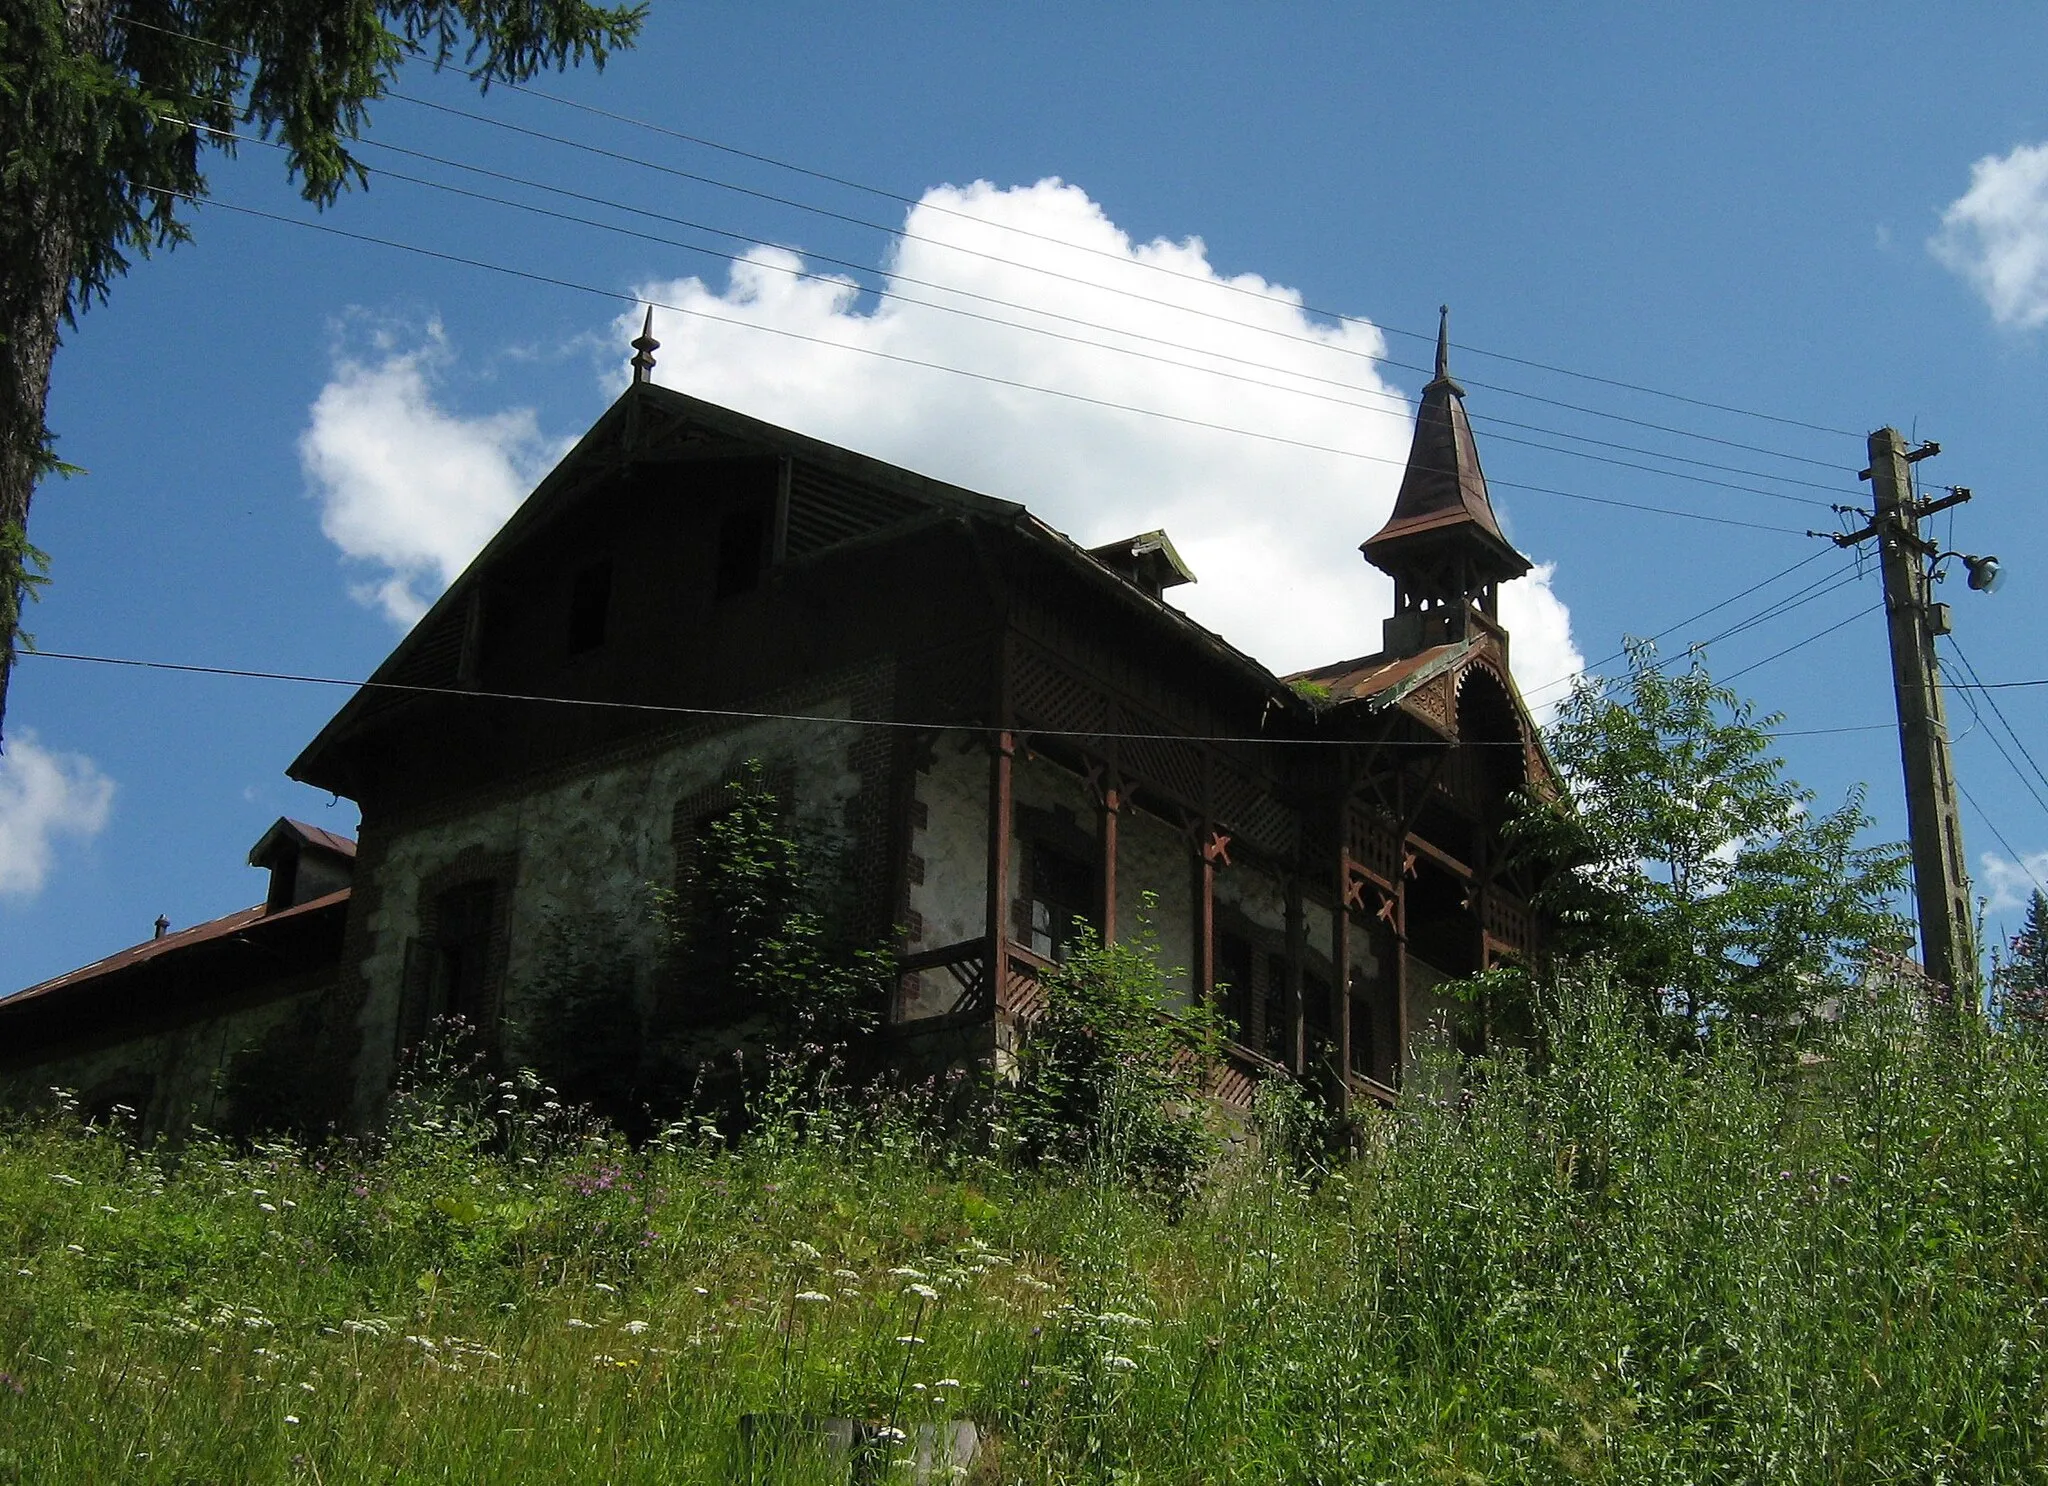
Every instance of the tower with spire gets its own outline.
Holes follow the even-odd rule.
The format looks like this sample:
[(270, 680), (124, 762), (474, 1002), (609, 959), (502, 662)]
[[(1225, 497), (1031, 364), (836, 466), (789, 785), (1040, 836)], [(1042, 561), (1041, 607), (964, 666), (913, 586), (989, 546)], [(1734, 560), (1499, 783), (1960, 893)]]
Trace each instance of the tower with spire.
[(1448, 307), (1441, 307), (1434, 379), (1423, 389), (1408, 462), (1391, 515), (1383, 527), (1360, 547), (1365, 558), (1395, 580), (1395, 613), (1384, 622), (1383, 646), (1386, 657), (1397, 658), (1473, 637), (1475, 616), (1498, 636), (1498, 585), (1527, 573), (1533, 565), (1504, 538), (1495, 519), (1464, 403), (1464, 389), (1448, 372)]

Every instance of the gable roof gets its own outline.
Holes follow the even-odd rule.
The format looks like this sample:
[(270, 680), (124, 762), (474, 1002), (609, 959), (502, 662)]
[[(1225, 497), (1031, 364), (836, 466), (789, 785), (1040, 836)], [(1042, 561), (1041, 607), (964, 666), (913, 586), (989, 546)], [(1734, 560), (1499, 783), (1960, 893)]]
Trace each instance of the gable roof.
[(787, 458), (792, 462), (787, 556), (799, 558), (946, 517), (972, 521), (1012, 534), (1056, 561), (1067, 571), (1157, 622), (1286, 706), (1298, 701), (1268, 668), (1129, 579), (1029, 512), (1022, 504), (984, 495), (649, 382), (633, 382), (545, 477), (448, 588), (287, 769), (289, 776), (327, 786), (320, 762), (354, 730), (403, 698), (403, 688), (442, 689), (453, 685), (465, 630), (468, 597), (486, 569), (611, 476), (636, 464), (719, 458)]

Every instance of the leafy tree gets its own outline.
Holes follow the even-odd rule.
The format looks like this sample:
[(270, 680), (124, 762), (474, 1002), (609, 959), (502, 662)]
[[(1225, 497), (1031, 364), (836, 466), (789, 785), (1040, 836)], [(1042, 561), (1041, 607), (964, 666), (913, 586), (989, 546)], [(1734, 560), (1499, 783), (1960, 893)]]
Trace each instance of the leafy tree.
[(2007, 1029), (2033, 1035), (2048, 1034), (2048, 896), (2037, 889), (2031, 896), (2021, 932), (2010, 940), (2010, 959), (1999, 968), (1996, 981), (2002, 1019)]
[(1565, 869), (1553, 873), (1538, 899), (1555, 917), (1561, 950), (1602, 956), (1651, 1013), (1672, 1018), (1683, 1035), (1696, 1037), (1711, 1020), (1733, 1016), (1758, 1027), (1781, 1027), (1851, 980), (1874, 950), (1899, 948), (1910, 939), (1910, 926), (1890, 905), (1905, 883), (1907, 855), (1899, 845), (1858, 846), (1869, 823), (1858, 788), (1832, 813), (1812, 812), (1813, 793), (1782, 777), (1783, 762), (1768, 751), (1776, 715), (1761, 717), (1712, 678), (1697, 655), (1682, 674), (1667, 675), (1647, 642), (1630, 643), (1628, 676), (1615, 700), (1591, 681), (1579, 684), (1546, 737), (1567, 784), (1562, 798), (1532, 804), (1515, 827), (1526, 845)]
[(1179, 1004), (1166, 986), (1149, 927), (1134, 940), (1103, 944), (1091, 927), (1081, 924), (1067, 958), (1044, 976), (1045, 1007), (1020, 1046), (1016, 1081), (998, 1091), (1004, 1119), (1016, 1136), (1018, 1154), (1028, 1161), (1090, 1169), (1102, 1180), (1129, 1184), (1175, 1203), (1188, 1197), (1215, 1155), (1215, 1140), (1204, 1117), (1203, 1083), (1220, 1056), (1223, 1024), (1209, 1007)]
[(590, 59), (601, 68), (610, 48), (632, 44), (645, 7), (570, 0), (9, 0), (0, 10), (0, 725), (24, 599), (32, 597), (45, 565), (27, 537), (28, 508), (36, 481), (59, 467), (45, 420), (51, 364), (62, 329), (90, 302), (103, 301), (131, 258), (187, 241), (189, 204), (208, 193), (204, 163), (214, 150), (232, 153), (236, 128), (283, 143), (288, 169), (307, 199), (322, 207), (368, 175), (347, 149), (406, 59), (425, 56), (436, 69), (456, 59), (482, 88)]

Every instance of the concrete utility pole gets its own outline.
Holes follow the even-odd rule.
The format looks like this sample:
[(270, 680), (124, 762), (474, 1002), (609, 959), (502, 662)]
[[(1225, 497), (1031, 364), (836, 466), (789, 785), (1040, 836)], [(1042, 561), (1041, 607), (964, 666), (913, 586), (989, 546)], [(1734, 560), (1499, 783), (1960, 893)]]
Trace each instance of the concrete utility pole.
[(1861, 474), (1873, 484), (1873, 510), (1867, 527), (1832, 538), (1843, 548), (1877, 537), (1890, 641), (1923, 963), (1928, 977), (1974, 1003), (1979, 971), (1966, 865), (1935, 642), (1950, 629), (1948, 605), (1930, 601), (1932, 561), (1946, 555), (1919, 534), (1920, 519), (1971, 499), (1969, 491), (1959, 488), (1938, 501), (1917, 501), (1912, 492), (1908, 466), (1940, 452), (1939, 444), (1927, 443), (1909, 452), (1904, 437), (1887, 426), (1868, 436), (1869, 468)]

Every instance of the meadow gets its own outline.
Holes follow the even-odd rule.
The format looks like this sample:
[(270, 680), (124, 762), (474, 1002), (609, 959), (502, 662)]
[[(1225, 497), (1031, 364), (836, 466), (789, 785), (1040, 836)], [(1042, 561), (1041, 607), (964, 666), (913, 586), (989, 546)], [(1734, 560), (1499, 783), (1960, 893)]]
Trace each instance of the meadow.
[(423, 1080), (378, 1143), (314, 1146), (202, 1138), (159, 1149), (63, 1109), (0, 1128), (0, 1483), (846, 1481), (849, 1459), (808, 1445), (810, 1419), (866, 1420), (876, 1447), (853, 1465), (869, 1480), (907, 1479), (920, 1425), (972, 1418), (984, 1441), (968, 1479), (992, 1482), (2021, 1482), (2048, 1473), (2048, 1056), (1983, 1024), (1876, 1002), (1768, 1056), (1730, 1037), (1682, 1058), (1651, 1042), (1595, 983), (1545, 1013), (1543, 1059), (1431, 1060), (1395, 1110), (1362, 1118), (1341, 1159), (1290, 1146), (1277, 1115), (1178, 1200), (1145, 1194), (1108, 1152), (1035, 1169), (1006, 1150), (1000, 1103), (965, 1133), (940, 1134), (929, 1101), (841, 1096), (788, 1102), (740, 1137), (686, 1121), (635, 1148), (575, 1115), (532, 1078)]

